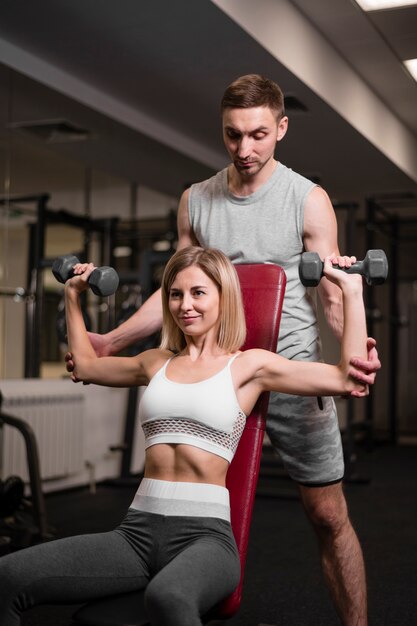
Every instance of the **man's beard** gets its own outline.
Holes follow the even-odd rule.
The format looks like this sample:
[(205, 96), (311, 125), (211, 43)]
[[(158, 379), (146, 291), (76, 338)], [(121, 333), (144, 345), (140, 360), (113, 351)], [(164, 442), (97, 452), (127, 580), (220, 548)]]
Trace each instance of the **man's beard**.
[(241, 176), (253, 176), (259, 172), (262, 168), (263, 166), (262, 162), (260, 165), (259, 161), (251, 162), (250, 166), (249, 167), (245, 167), (242, 163), (241, 161), (235, 161), (235, 167)]
[(250, 163), (250, 167), (246, 168), (244, 166), (239, 160), (234, 160), (234, 165), (236, 169), (241, 176), (251, 177), (259, 173), (269, 161), (269, 159), (264, 162), (257, 160)]

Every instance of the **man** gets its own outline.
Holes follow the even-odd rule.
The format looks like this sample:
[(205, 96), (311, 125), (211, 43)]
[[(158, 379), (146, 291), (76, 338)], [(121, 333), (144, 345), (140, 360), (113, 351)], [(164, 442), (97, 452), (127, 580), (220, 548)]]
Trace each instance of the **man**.
[[(287, 286), (280, 331), (278, 351), (288, 358), (314, 360), (321, 358), (314, 300), (298, 279), (298, 269), (301, 253), (305, 250), (317, 251), (322, 258), (332, 253), (339, 255), (335, 212), (325, 191), (274, 159), (276, 143), (282, 140), (287, 132), (288, 120), (284, 112), (283, 94), (276, 83), (257, 75), (239, 77), (228, 87), (222, 99), (223, 139), (231, 160), (230, 165), (210, 179), (191, 186), (182, 196), (178, 212), (178, 249), (193, 244), (220, 248), (236, 263), (276, 262), (286, 270)], [(334, 401), (330, 398), (305, 398), (274, 393), (271, 401), (267, 429), (272, 443), (277, 449), (291, 477), (297, 482), (305, 511), (317, 534), (323, 571), (342, 624), (364, 626), (367, 622), (367, 608), (365, 571), (361, 549), (349, 519), (341, 482), (343, 477), (343, 454)], [(137, 313), (120, 327), (103, 336), (90, 335), (98, 355), (114, 354), (158, 329), (161, 322), (160, 294), (156, 291)], [(327, 321), (335, 335), (340, 339), (343, 320), (341, 292), (335, 285), (323, 278), (318, 288)], [(373, 383), (376, 370), (380, 367), (374, 341), (370, 339), (368, 361), (353, 360), (352, 375), (367, 383)]]

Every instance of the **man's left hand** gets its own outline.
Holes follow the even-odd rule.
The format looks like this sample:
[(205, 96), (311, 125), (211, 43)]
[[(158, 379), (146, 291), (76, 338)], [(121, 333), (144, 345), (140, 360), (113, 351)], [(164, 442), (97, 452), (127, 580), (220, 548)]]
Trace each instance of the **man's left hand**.
[(369, 390), (368, 386), (374, 384), (376, 376), (376, 372), (381, 368), (381, 363), (378, 357), (378, 353), (376, 347), (376, 340), (370, 337), (367, 340), (367, 346), (368, 356), (367, 361), (358, 357), (353, 357), (350, 361), (351, 368), (349, 374), (356, 380), (365, 384), (367, 386), (361, 391), (356, 391), (352, 392), (351, 396), (356, 397), (363, 397), (369, 395)]

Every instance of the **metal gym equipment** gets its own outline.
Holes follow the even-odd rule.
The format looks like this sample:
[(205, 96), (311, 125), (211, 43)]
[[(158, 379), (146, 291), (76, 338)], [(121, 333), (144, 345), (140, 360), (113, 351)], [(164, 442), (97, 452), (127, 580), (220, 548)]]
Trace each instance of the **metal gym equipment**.
[[(116, 292), (119, 284), (119, 278), (114, 268), (107, 266), (95, 268), (88, 280), (88, 284), (94, 294), (98, 296), (104, 297), (112, 295)], [(52, 266), (52, 272), (57, 281), (63, 284), (74, 275), (73, 267), (81, 261), (74, 255), (65, 255), (54, 259)]]
[(6, 425), (17, 429), (22, 434), (25, 443), (30, 483), (32, 512), (34, 524), (28, 524), (26, 521), (21, 524), (0, 527), (0, 536), (10, 536), (11, 540), (10, 544), (11, 548), (26, 547), (34, 542), (43, 541), (51, 539), (53, 535), (53, 529), (48, 527), (45, 503), (42, 489), (38, 449), (35, 435), (30, 425), (20, 418), (5, 413), (1, 410), (2, 402), (2, 395), (0, 391), (0, 434), (3, 426)]
[[(394, 209), (401, 214), (410, 209), (415, 210), (417, 206), (417, 197), (413, 194), (406, 193), (393, 195), (380, 195), (367, 198), (365, 222), (366, 232), (366, 247), (374, 247), (377, 235), (384, 237), (389, 243), (388, 252), (390, 267), (390, 279), (388, 283), (388, 310), (385, 318), (389, 325), (388, 340), (389, 359), (386, 361), (389, 368), (389, 384), (387, 385), (389, 422), (388, 427), (389, 432), (388, 439), (394, 445), (398, 443), (398, 424), (399, 420), (398, 409), (399, 365), (399, 331), (403, 323), (399, 314), (398, 288), (400, 277), (400, 263), (399, 244), (406, 242), (414, 242), (417, 238), (412, 233), (412, 228), (417, 226), (417, 219), (406, 217), (390, 212)], [(369, 334), (373, 335), (375, 326), (382, 318), (376, 303), (376, 296), (372, 289), (367, 289), (368, 326)], [(371, 393), (367, 398), (367, 409), (368, 419), (373, 423), (375, 410), (375, 399)], [(406, 227), (406, 232), (402, 232), (402, 227)]]
[[(339, 269), (349, 274), (356, 273), (363, 275), (365, 277), (367, 284), (372, 286), (384, 283), (388, 275), (388, 262), (384, 250), (368, 250), (363, 260), (357, 261), (348, 268), (340, 267)], [(304, 252), (301, 256), (301, 260), (299, 268), (299, 273), (301, 281), (305, 286), (317, 286), (324, 275), (323, 270), (324, 264), (317, 252)]]
[[(45, 258), (45, 249), (46, 229), (49, 224), (63, 224), (82, 229), (85, 233), (83, 254), (86, 259), (92, 233), (98, 233), (100, 240), (101, 264), (104, 265), (113, 260), (113, 236), (118, 218), (95, 219), (74, 215), (64, 210), (53, 210), (46, 207), (50, 198), (48, 194), (28, 196), (15, 196), (11, 198), (0, 198), (0, 205), (11, 205), (36, 218), (34, 222), (29, 224), (29, 244), (27, 288), (0, 288), (0, 295), (26, 301), (25, 328), (25, 357), (24, 378), (37, 378), (40, 374), (41, 352), (42, 310), (44, 292), (43, 270), (52, 267), (54, 259)], [(5, 537), (0, 542), (0, 550), (16, 549), (28, 545), (32, 542), (48, 540), (52, 535), (46, 520), (46, 510), (42, 489), (38, 449), (35, 435), (30, 425), (20, 418), (0, 412), (0, 430), (5, 424), (19, 430), (25, 441), (31, 492), (31, 506), (34, 524), (25, 518), (13, 526), (0, 528), (0, 535), (11, 534), (11, 541), (4, 541)], [(35, 211), (18, 205), (36, 204)], [(113, 308), (109, 307), (109, 320), (115, 304), (111, 303)]]
[[(41, 352), (42, 309), (44, 286), (43, 271), (52, 267), (54, 259), (45, 257), (45, 249), (46, 229), (49, 224), (62, 224), (82, 229), (85, 235), (84, 240), (83, 258), (87, 259), (91, 237), (94, 232), (100, 236), (100, 265), (113, 265), (114, 234), (116, 229), (118, 218), (109, 218), (93, 219), (89, 217), (76, 215), (63, 209), (53, 210), (47, 206), (50, 199), (49, 193), (40, 195), (14, 196), (0, 199), (0, 205), (8, 205), (15, 206), (31, 204), (37, 205), (34, 212), (29, 209), (22, 209), (28, 213), (32, 214), (37, 218), (34, 222), (29, 224), (29, 247), (26, 298), (25, 336), (25, 357), (24, 378), (37, 378), (40, 374)], [(114, 322), (114, 304), (110, 301), (108, 312), (108, 326)]]
[[(359, 422), (355, 420), (354, 400), (351, 396), (346, 399), (347, 406), (346, 415), (346, 425), (342, 432), (342, 437), (345, 467), (344, 482), (354, 484), (366, 484), (370, 482), (370, 477), (359, 471), (359, 452), (356, 440), (356, 432), (364, 433), (366, 451), (372, 450), (373, 434), (373, 424), (367, 413), (364, 419)], [(358, 204), (353, 202), (335, 203), (334, 207), (336, 211), (343, 211), (346, 217), (345, 228), (345, 239), (344, 244), (345, 250), (349, 253), (354, 250), (358, 252), (357, 247), (357, 233), (356, 231)], [(372, 293), (372, 288), (367, 290)]]

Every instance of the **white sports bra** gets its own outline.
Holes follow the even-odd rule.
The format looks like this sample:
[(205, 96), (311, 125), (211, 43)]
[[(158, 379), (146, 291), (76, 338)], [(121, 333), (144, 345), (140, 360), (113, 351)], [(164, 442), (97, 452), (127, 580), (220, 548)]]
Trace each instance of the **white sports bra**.
[(164, 365), (152, 378), (143, 395), (139, 407), (139, 416), (145, 437), (145, 448), (162, 443), (191, 445), (218, 455), (230, 462), (235, 452), (246, 422), (246, 416), (239, 406), (234, 387), (230, 369), (231, 364), (238, 355), (232, 357), (224, 368), (216, 374), (200, 382), (184, 384), (169, 380), (166, 376), (166, 369), (173, 356)]

